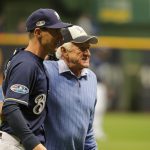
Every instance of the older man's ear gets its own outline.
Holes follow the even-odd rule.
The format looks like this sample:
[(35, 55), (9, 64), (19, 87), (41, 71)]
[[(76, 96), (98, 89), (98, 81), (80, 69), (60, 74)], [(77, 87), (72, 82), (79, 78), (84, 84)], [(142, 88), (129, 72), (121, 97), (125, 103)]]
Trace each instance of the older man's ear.
[(65, 47), (61, 47), (62, 58), (63, 57), (68, 58), (68, 51)]
[(65, 47), (61, 46), (57, 49), (57, 50), (55, 54), (56, 54), (57, 59), (61, 59), (64, 58), (67, 53), (67, 51)]

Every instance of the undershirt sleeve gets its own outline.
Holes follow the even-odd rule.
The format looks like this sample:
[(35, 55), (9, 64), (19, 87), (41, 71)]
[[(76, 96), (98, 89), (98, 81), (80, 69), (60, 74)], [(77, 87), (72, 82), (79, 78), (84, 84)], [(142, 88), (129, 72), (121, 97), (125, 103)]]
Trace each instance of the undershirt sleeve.
[(36, 145), (40, 144), (40, 142), (37, 138), (32, 132), (29, 128), (26, 121), (23, 116), (19, 108), (17, 103), (15, 102), (11, 103), (8, 101), (4, 103), (3, 110), (2, 112), (4, 116), (6, 121), (7, 121), (9, 125), (12, 129), (15, 135), (18, 137), (25, 148), (25, 149), (32, 150)]

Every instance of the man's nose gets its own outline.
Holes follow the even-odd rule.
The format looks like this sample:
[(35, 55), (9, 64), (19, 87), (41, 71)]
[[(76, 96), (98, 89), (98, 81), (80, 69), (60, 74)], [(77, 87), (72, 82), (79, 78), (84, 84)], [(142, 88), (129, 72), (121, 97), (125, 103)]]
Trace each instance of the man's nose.
[(86, 49), (84, 52), (84, 54), (90, 56), (91, 54), (89, 49)]

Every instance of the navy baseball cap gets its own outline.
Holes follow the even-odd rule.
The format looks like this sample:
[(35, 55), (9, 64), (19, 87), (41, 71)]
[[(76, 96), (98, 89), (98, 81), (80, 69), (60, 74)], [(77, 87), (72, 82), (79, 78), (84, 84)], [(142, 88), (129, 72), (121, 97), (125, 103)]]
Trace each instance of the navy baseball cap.
[(71, 42), (76, 43), (84, 43), (88, 41), (90, 44), (95, 44), (99, 41), (98, 40), (96, 36), (87, 35), (87, 34), (83, 28), (79, 26), (75, 25), (73, 25), (73, 26), (61, 29), (61, 33), (63, 38), (63, 43)]
[(27, 31), (31, 31), (37, 27), (44, 28), (42, 27), (56, 29), (64, 28), (70, 26), (71, 26), (71, 24), (62, 22), (59, 15), (56, 11), (52, 9), (47, 9), (47, 8), (45, 9), (41, 8), (35, 11), (27, 18), (26, 25), (26, 29)]

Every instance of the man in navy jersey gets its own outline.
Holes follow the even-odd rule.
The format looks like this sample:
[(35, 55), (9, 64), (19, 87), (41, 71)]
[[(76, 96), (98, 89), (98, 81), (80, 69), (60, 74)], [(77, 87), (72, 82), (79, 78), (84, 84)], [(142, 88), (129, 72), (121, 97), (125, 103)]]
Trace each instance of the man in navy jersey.
[(4, 102), (2, 112), (3, 117), (0, 134), (0, 150), (17, 150), (21, 149), (32, 150), (46, 150), (44, 145), (45, 141), (45, 135), (43, 125), (45, 118), (46, 112), (45, 105), (47, 97), (48, 85), (47, 78), (44, 67), (43, 62), (45, 56), (49, 53), (53, 53), (58, 43), (62, 39), (60, 29), (71, 25), (61, 21), (59, 16), (55, 10), (49, 9), (38, 9), (31, 14), (28, 18), (26, 22), (26, 27), (29, 34), (29, 42), (28, 46), (24, 49), (17, 49), (7, 65), (5, 72), (4, 80), (2, 86), (4, 97)]
[(61, 60), (57, 61), (45, 61), (44, 63), (46, 67), (48, 72), (50, 88), (48, 98), (47, 104), (48, 110), (48, 114), (46, 118), (45, 126), (46, 134), (46, 146), (48, 150), (97, 150), (96, 142), (94, 137), (93, 128), (92, 126), (93, 122), (95, 107), (97, 96), (96, 92), (97, 90), (97, 82), (95, 74), (88, 68), (90, 64), (90, 51), (89, 51), (91, 44), (96, 44), (98, 40), (95, 36), (89, 36), (81, 27), (77, 26), (74, 26), (63, 29), (62, 30), (63, 41), (65, 43), (57, 49), (56, 56)]

